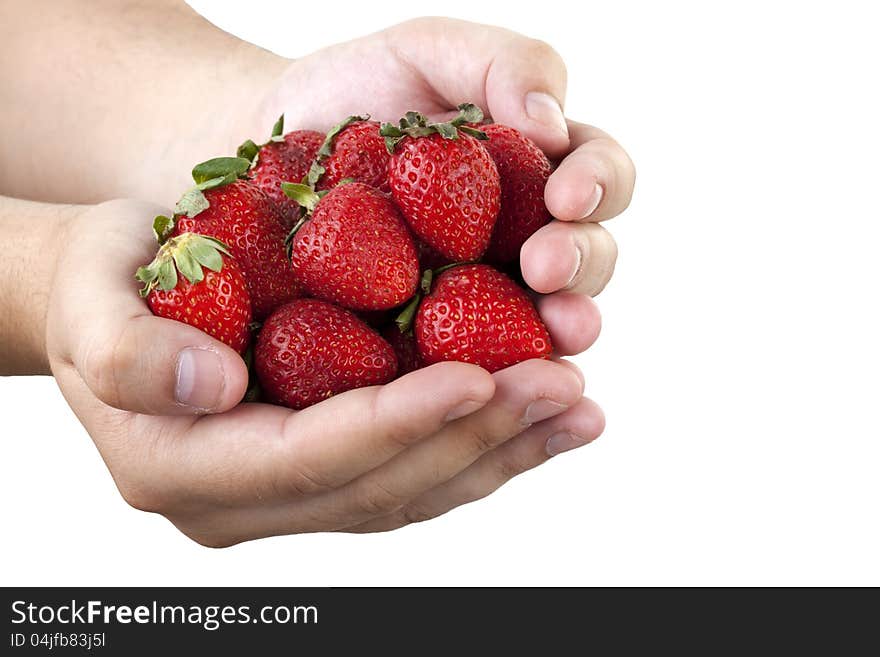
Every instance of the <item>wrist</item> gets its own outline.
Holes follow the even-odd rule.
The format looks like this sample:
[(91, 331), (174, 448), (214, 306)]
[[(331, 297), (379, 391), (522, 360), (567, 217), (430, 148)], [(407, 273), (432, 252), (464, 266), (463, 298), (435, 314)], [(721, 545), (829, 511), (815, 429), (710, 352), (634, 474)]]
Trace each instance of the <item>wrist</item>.
[(4, 251), (0, 264), (0, 274), (4, 283), (0, 287), (0, 375), (33, 375), (50, 374), (46, 345), (46, 318), (51, 290), (59, 254), (63, 244), (68, 223), (82, 211), (83, 206), (53, 205), (0, 197), (0, 228), (4, 236)]

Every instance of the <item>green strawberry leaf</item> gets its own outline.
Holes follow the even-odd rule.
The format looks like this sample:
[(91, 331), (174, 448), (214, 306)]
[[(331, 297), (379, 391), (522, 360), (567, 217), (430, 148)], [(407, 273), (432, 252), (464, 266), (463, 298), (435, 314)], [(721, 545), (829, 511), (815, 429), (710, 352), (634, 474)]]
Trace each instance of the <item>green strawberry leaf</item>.
[(451, 123), (456, 126), (459, 126), (466, 123), (480, 123), (484, 117), (482, 110), (477, 106), (471, 103), (463, 103), (458, 106), (459, 112), (459, 116), (453, 119)]
[(305, 184), (312, 188), (316, 186), (320, 179), (326, 171), (326, 169), (316, 158), (312, 163), (304, 181)]
[(172, 257), (178, 271), (192, 284), (197, 283), (204, 279), (204, 274), (202, 268), (192, 255), (187, 247), (184, 246), (173, 251)]
[(191, 218), (196, 216), (211, 205), (201, 190), (197, 187), (193, 187), (185, 192), (174, 208), (175, 214), (184, 215)]
[(458, 138), (458, 130), (455, 126), (450, 123), (439, 123), (434, 126), (437, 132), (445, 139), (454, 140)]
[(270, 141), (274, 142), (278, 142), (283, 141), (284, 123), (284, 114), (281, 114), (277, 121), (273, 126), (270, 137)]
[(251, 161), (243, 157), (218, 157), (203, 162), (195, 166), (192, 171), (192, 176), (197, 185), (216, 178), (226, 179), (232, 177), (232, 180), (245, 174), (251, 166)]
[(310, 213), (314, 210), (321, 197), (308, 185), (300, 183), (282, 182), (280, 187), (286, 196), (294, 201)]
[(139, 291), (140, 297), (146, 297), (154, 286), (155, 281), (158, 277), (158, 262), (155, 260), (148, 265), (139, 267), (137, 270), (135, 275), (136, 279), (143, 283), (144, 287)]
[(191, 241), (188, 247), (189, 253), (193, 259), (203, 266), (216, 272), (221, 271), (223, 264), (223, 259), (220, 252), (228, 255), (228, 251), (222, 243), (216, 240), (199, 236)]
[(153, 225), (153, 232), (156, 239), (160, 245), (165, 242), (173, 231), (175, 226), (175, 222), (173, 218), (168, 217), (164, 215), (159, 215), (154, 218)]
[(438, 134), (445, 139), (453, 140), (457, 139), (460, 131), (473, 137), (484, 140), (489, 138), (486, 134), (466, 124), (471, 123), (480, 123), (483, 119), (483, 111), (477, 106), (470, 103), (464, 103), (458, 106), (459, 114), (450, 121), (431, 123), (419, 112), (409, 111), (400, 119), (397, 126), (390, 123), (383, 123), (380, 129), (380, 133), (385, 139), (386, 149), (393, 154), (397, 145), (404, 136), (415, 138)]
[(238, 147), (236, 153), (238, 157), (246, 159), (251, 163), (251, 167), (255, 166), (259, 154), (260, 148), (256, 143), (249, 139), (248, 139)]
[(484, 132), (469, 126), (460, 126), (458, 129), (459, 131), (469, 135), (479, 140), (489, 140), (489, 135)]
[(381, 123), (379, 134), (384, 137), (385, 144), (387, 151), (391, 154), (393, 154), (396, 146), (405, 135), (405, 133), (397, 126), (391, 123)]
[(336, 137), (349, 126), (354, 123), (369, 120), (369, 115), (362, 116), (358, 115), (350, 115), (341, 122), (331, 128), (327, 133), (303, 182), (314, 189), (326, 169), (323, 165), (324, 160), (332, 154)]
[(158, 271), (158, 281), (160, 289), (167, 291), (172, 290), (176, 287), (178, 280), (177, 271), (173, 259), (166, 259), (159, 264)]

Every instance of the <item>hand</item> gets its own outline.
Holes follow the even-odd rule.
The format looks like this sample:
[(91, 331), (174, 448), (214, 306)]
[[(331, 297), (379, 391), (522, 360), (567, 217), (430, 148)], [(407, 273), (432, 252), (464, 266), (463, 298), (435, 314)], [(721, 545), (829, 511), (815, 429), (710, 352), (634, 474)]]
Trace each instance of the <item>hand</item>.
[[(67, 221), (58, 242), (65, 244), (55, 269), (47, 316), (47, 347), (50, 365), (63, 394), (94, 440), (124, 498), (135, 508), (163, 514), (189, 537), (207, 546), (224, 546), (264, 536), (315, 531), (383, 531), (431, 518), (488, 494), (514, 476), (547, 460), (551, 455), (589, 442), (602, 432), (604, 421), (598, 406), (583, 397), (583, 378), (575, 366), (563, 362), (529, 361), (493, 374), (464, 363), (443, 363), (412, 373), (388, 385), (349, 391), (300, 412), (263, 404), (239, 404), (247, 384), (247, 370), (237, 353), (190, 326), (153, 316), (138, 295), (132, 272), (156, 252), (150, 226), (152, 216), (168, 210), (133, 201), (113, 201), (90, 209)], [(600, 326), (592, 305), (583, 305), (577, 345), (594, 340)], [(553, 339), (565, 350), (564, 328), (551, 313), (546, 319)]]
[[(428, 18), (411, 21), (360, 39), (326, 48), (291, 64), (275, 83), (251, 123), (265, 130), (283, 110), (289, 127), (325, 130), (346, 115), (371, 112), (374, 119), (395, 121), (408, 110), (416, 109), (436, 118), (451, 117), (457, 104), (467, 101), (480, 105), (495, 121), (517, 128), (536, 142), (553, 159), (561, 160), (546, 186), (545, 201), (556, 221), (538, 231), (524, 246), (520, 262), (525, 280), (535, 291), (546, 294), (562, 291), (594, 296), (605, 287), (613, 271), (617, 253), (613, 238), (597, 223), (618, 215), (630, 204), (636, 174), (630, 158), (612, 138), (597, 128), (564, 119), (560, 106), (566, 93), (566, 69), (561, 57), (548, 45), (500, 28), (449, 19)], [(554, 295), (541, 301), (542, 316), (567, 317), (559, 326), (565, 352), (576, 353), (588, 346), (587, 336), (578, 334), (587, 313), (585, 304), (566, 295)]]

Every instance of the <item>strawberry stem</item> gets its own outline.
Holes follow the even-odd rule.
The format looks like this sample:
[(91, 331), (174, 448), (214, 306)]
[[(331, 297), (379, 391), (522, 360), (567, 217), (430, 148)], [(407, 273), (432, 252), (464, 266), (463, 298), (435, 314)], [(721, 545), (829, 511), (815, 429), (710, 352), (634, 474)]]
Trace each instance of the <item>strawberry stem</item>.
[(484, 114), (479, 107), (471, 103), (463, 103), (458, 106), (459, 112), (458, 116), (447, 122), (439, 122), (431, 123), (423, 114), (413, 111), (407, 112), (405, 116), (401, 118), (396, 126), (391, 123), (383, 123), (380, 128), (380, 134), (385, 138), (385, 142), (388, 152), (393, 154), (396, 146), (404, 137), (420, 138), (434, 134), (439, 134), (445, 139), (453, 140), (458, 139), (459, 131), (481, 140), (486, 140), (490, 137), (483, 132), (466, 124), (471, 123), (478, 124), (483, 120)]

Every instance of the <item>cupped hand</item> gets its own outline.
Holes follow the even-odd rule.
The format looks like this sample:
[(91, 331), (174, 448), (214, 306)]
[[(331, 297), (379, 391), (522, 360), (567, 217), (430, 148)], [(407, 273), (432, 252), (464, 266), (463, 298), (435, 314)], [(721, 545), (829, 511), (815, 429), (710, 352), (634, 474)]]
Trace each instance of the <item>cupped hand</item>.
[[(288, 127), (325, 130), (346, 115), (370, 112), (375, 120), (394, 121), (413, 108), (436, 118), (450, 117), (460, 102), (475, 102), (495, 121), (517, 128), (537, 143), (558, 165), (545, 188), (545, 202), (555, 220), (534, 234), (522, 249), (521, 266), (525, 281), (540, 294), (567, 292), (595, 297), (606, 285), (613, 271), (618, 251), (611, 235), (597, 223), (616, 216), (630, 204), (636, 174), (632, 162), (620, 145), (600, 129), (563, 118), (567, 75), (564, 61), (548, 44), (496, 27), (443, 18), (425, 18), (407, 22), (363, 38), (324, 49), (291, 63), (261, 105), (254, 123), (269, 126), (280, 111), (286, 112)], [(548, 298), (544, 311), (552, 314), (573, 308), (567, 327), (559, 325), (568, 352), (578, 352), (590, 345), (590, 335), (579, 333), (583, 302)]]
[[(583, 377), (573, 364), (531, 360), (491, 375), (473, 364), (442, 363), (412, 373), (385, 386), (351, 390), (300, 412), (258, 403), (241, 403), (248, 377), (244, 363), (234, 351), (191, 326), (152, 316), (138, 293), (133, 271), (153, 256), (156, 246), (150, 230), (151, 218), (165, 209), (134, 201), (112, 201), (88, 210), (69, 222), (62, 237), (65, 247), (56, 268), (47, 317), (47, 346), (51, 368), (66, 399), (92, 437), (124, 498), (134, 507), (164, 515), (186, 535), (207, 546), (224, 546), (264, 536), (319, 531), (382, 531), (434, 517), (492, 492), (507, 480), (561, 452), (588, 443), (602, 432), (604, 421), (600, 409), (583, 395)], [(600, 321), (592, 304), (583, 304), (579, 295), (553, 295), (541, 301), (541, 309), (561, 356), (596, 338)], [(578, 319), (578, 337), (573, 339), (564, 325), (574, 313)]]

